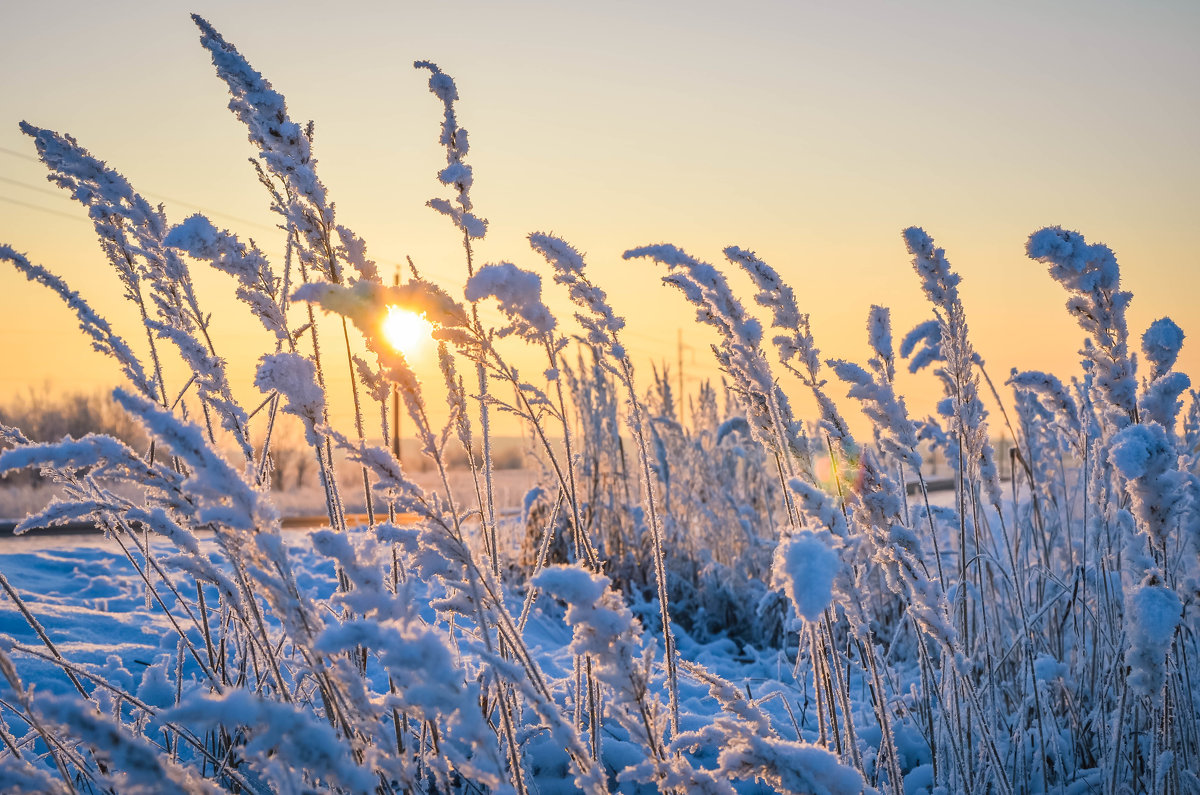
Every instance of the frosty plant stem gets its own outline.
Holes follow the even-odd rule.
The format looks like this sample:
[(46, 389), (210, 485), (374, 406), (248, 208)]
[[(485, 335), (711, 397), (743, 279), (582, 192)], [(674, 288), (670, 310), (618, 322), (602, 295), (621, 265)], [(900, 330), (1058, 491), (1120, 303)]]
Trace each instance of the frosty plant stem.
[(655, 572), (664, 640), (672, 734), (678, 734), (678, 713), (677, 654), (671, 624), (667, 589), (663, 531), (650, 466), (649, 452), (641, 413), (642, 408), (634, 387), (632, 365), (617, 335), (624, 325), (624, 320), (614, 315), (603, 291), (596, 288), (584, 274), (585, 264), (582, 255), (566, 242), (552, 236), (539, 233), (530, 236), (531, 246), (545, 257), (555, 269), (555, 281), (568, 286), (572, 300), (590, 315), (577, 317), (589, 332), (590, 341), (604, 346), (605, 352), (618, 362), (616, 368), (611, 368), (626, 389), (629, 413), (629, 424), (638, 449), (641, 478), (651, 525)]
[[(473, 277), (475, 272), (471, 239), (485, 237), (488, 221), (474, 215), (470, 191), (473, 180), (472, 168), (463, 161), (469, 149), (467, 131), (459, 126), (454, 105), (458, 98), (457, 88), (452, 78), (430, 61), (416, 61), (413, 68), (426, 70), (430, 73), (428, 88), (443, 104), (443, 122), (439, 141), (445, 149), (447, 167), (438, 173), (439, 182), (455, 189), (454, 203), (441, 198), (430, 199), (428, 206), (450, 218), (461, 233), (468, 279)], [(496, 539), (491, 428), (487, 372), (482, 362), (476, 362), (476, 373), (479, 386), (480, 418), (486, 503), (480, 506), (486, 533), (490, 536), (494, 552)], [(475, 328), (481, 328), (476, 305), (471, 301), (471, 320)], [(494, 561), (493, 566), (498, 568), (498, 562)]]
[[(196, 214), (174, 223), (70, 137), (24, 124), (52, 179), (84, 206), (149, 343), (137, 352), (66, 283), (5, 244), (0, 259), (57, 294), (128, 384), (112, 395), (169, 461), (102, 432), (66, 437), (51, 403), (0, 422), (0, 471), (58, 491), (16, 531), (84, 521), (110, 530), (112, 547), (56, 550), (56, 564), (29, 577), (17, 555), (0, 563), (13, 638), (0, 637), (0, 780), (11, 791), (448, 793), (649, 790), (727, 795), (744, 789), (859, 795), (865, 792), (1149, 791), (1193, 795), (1200, 744), (1195, 702), (1200, 534), (1200, 398), (1176, 366), (1185, 331), (1168, 318), (1155, 319), (1132, 352), (1118, 267), (1112, 251), (1056, 226), (1031, 234), (1027, 249), (1068, 292), (1067, 309), (1087, 336), (1075, 379), (1014, 370), (1014, 459), (1029, 488), (1000, 493), (979, 383), (988, 376), (970, 343), (956, 274), (922, 229), (908, 228), (903, 239), (934, 312), (893, 350), (888, 309), (870, 307), (866, 364), (822, 359), (794, 291), (758, 255), (731, 245), (723, 263), (751, 279), (750, 304), (718, 268), (667, 244), (627, 250), (666, 265), (665, 278), (718, 333), (713, 355), (727, 380), (675, 395), (665, 368), (640, 395), (619, 317), (570, 244), (549, 234), (528, 236), (575, 307), (574, 325), (542, 298), (543, 277), (508, 261), (476, 262), (486, 222), (474, 214), (466, 131), (458, 125), (455, 82), (430, 61), (416, 62), (442, 107), (443, 196), (428, 203), (452, 223), (467, 264), (463, 297), (420, 278), (384, 286), (362, 240), (338, 221), (313, 159), (313, 126), (294, 123), (282, 95), (202, 18), (194, 22), (254, 151), (254, 170), (280, 220), (285, 261), (279, 276), (258, 246)], [(329, 527), (285, 535), (270, 467), (289, 451), (280, 413), (292, 415), (317, 466)], [(147, 632), (83, 645), (51, 577), (74, 562), (104, 562), (120, 624)], [(444, 424), (403, 355), (384, 345), (378, 328), (390, 305), (423, 312), (433, 325), (449, 412)], [(494, 465), (494, 411), (513, 415), (538, 470), (518, 520), (509, 520)], [(390, 451), (367, 440), (364, 414), (376, 400), (384, 438), (392, 390), (401, 398), (437, 488), (422, 489)], [(217, 357), (229, 308), (245, 310), (267, 333), (247, 414), (233, 385), (246, 375)], [(354, 431), (336, 427), (314, 304), (341, 317), (354, 405)], [(946, 394), (934, 410), (911, 414), (896, 386), (897, 351), (914, 373), (928, 366)], [(202, 312), (194, 284), (209, 267), (231, 278), (234, 299)], [(954, 496), (937, 499), (922, 473), (926, 448), (947, 459), (957, 480)], [(362, 479), (370, 527), (348, 527), (338, 475)], [(528, 378), (500, 352), (509, 334), (533, 345), (545, 377)], [(469, 495), (457, 491), (447, 446), (456, 435), (467, 452)], [(164, 385), (166, 338), (191, 375), (181, 390)], [(248, 422), (266, 410), (262, 451), (249, 447)], [(845, 407), (860, 408), (871, 429), (854, 440)], [(792, 406), (810, 392), (817, 404), (808, 428)], [(477, 303), (495, 299), (506, 319), (491, 327)], [(819, 482), (816, 456), (827, 457), (837, 486)], [(835, 402), (827, 371), (843, 382), (851, 402)], [(482, 458), (472, 442), (472, 400), (479, 411)], [(478, 390), (462, 385), (461, 360), (474, 366)], [(350, 322), (373, 356), (354, 356)], [(910, 501), (905, 482), (916, 479), (923, 498)], [(637, 447), (627, 462), (622, 427)], [(578, 341), (577, 368), (564, 349)]]

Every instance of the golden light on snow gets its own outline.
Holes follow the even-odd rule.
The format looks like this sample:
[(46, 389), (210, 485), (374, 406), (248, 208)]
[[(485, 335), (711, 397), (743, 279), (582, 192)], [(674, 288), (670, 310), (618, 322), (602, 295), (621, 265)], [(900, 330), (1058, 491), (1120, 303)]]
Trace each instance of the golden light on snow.
[(407, 357), (412, 358), (424, 345), (430, 341), (433, 328), (423, 315), (419, 315), (392, 305), (383, 324), (383, 332), (389, 344)]

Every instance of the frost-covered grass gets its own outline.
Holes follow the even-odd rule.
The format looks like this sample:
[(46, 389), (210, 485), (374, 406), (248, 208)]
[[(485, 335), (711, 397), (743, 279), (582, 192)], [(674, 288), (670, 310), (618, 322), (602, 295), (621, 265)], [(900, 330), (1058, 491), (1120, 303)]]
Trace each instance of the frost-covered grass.
[[(147, 335), (144, 350), (125, 341), (64, 282), (6, 245), (0, 258), (62, 296), (97, 349), (112, 356), (127, 382), (113, 398), (145, 431), (148, 447), (97, 434), (40, 444), (4, 426), (0, 471), (40, 469), (58, 484), (62, 496), (23, 524), (92, 520), (107, 532), (103, 546), (11, 551), (2, 560), (0, 775), (10, 789), (33, 791), (643, 792), (1198, 792), (1200, 753), (1196, 615), (1200, 570), (1200, 400), (1174, 366), (1184, 333), (1165, 317), (1131, 341), (1115, 255), (1059, 227), (1034, 231), (1027, 249), (1062, 287), (1085, 335), (1083, 368), (1071, 379), (1025, 371), (996, 382), (971, 344), (956, 273), (927, 232), (911, 227), (902, 236), (933, 315), (894, 345), (888, 309), (868, 310), (865, 363), (822, 359), (792, 289), (753, 252), (731, 245), (720, 268), (665, 243), (629, 249), (625, 257), (654, 260), (714, 334), (714, 353), (727, 379), (694, 395), (689, 420), (679, 416), (666, 373), (639, 379), (621, 339), (625, 325), (573, 246), (549, 234), (528, 237), (549, 278), (511, 263), (476, 263), (472, 244), (488, 232), (470, 197), (473, 178), (453, 80), (431, 62), (418, 62), (443, 110), (444, 196), (428, 203), (463, 235), (462, 299), (419, 277), (385, 285), (363, 242), (340, 222), (312, 158), (312, 129), (292, 122), (282, 97), (202, 18), (195, 23), (258, 156), (254, 163), (286, 238), (283, 264), (199, 215), (174, 223), (71, 137), (22, 123), (54, 181), (83, 205)], [(310, 534), (284, 533), (272, 478), (274, 432), (285, 414), (302, 428), (328, 526)], [(422, 383), (379, 333), (390, 305), (423, 313), (434, 326), (450, 419), (435, 425)], [(258, 360), (255, 397), (237, 396), (208, 327), (211, 312), (251, 311), (276, 341)], [(515, 518), (501, 511), (493, 422), (498, 411), (518, 418), (542, 470)], [(894, 388), (897, 354), (941, 380), (945, 396), (928, 419), (916, 420)], [(388, 439), (391, 395), (398, 394), (432, 479), (418, 480), (372, 437)], [(191, 273), (210, 266), (234, 277), (239, 305), (202, 307)], [(932, 446), (957, 474), (953, 496), (931, 499), (919, 450)], [(496, 341), (510, 336), (529, 346), (545, 367), (533, 380), (518, 372)], [(355, 428), (331, 427), (327, 400), (338, 389), (354, 395)], [(788, 372), (815, 398), (819, 415), (804, 423), (779, 375)], [(1001, 482), (992, 439), (1007, 435), (1017, 477)], [(854, 406), (869, 418), (872, 437), (855, 440), (842, 412)], [(555, 315), (543, 294), (564, 292), (577, 308), (573, 319)], [(469, 452), (466, 478), (450, 476), (450, 444)], [(482, 323), (478, 307), (496, 301), (507, 322), (499, 329)], [(192, 378), (167, 384), (165, 359), (179, 356)], [(997, 424), (980, 397), (985, 387), (1004, 410)], [(766, 322), (737, 298), (748, 288)], [(363, 337), (368, 357), (353, 354), (352, 333)], [(829, 460), (832, 483), (818, 477), (820, 459)]]

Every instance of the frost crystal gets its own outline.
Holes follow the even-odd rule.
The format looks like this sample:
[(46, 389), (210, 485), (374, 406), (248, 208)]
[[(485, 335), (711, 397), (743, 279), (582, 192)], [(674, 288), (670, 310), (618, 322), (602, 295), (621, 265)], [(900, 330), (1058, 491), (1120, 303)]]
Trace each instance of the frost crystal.
[(782, 588), (792, 601), (800, 615), (810, 621), (818, 620), (831, 603), (833, 582), (840, 566), (840, 559), (821, 537), (809, 531), (800, 531), (781, 542), (776, 550), (772, 570), (772, 580), (775, 587)]
[(307, 436), (311, 444), (320, 444), (314, 427), (323, 421), (325, 409), (325, 394), (317, 383), (315, 367), (310, 360), (297, 354), (284, 352), (275, 354), (264, 355), (260, 360), (254, 384), (263, 392), (277, 391), (287, 399), (285, 411), (300, 418), (305, 426)]
[(468, 280), (464, 295), (469, 302), (476, 302), (492, 296), (496, 298), (502, 311), (512, 320), (514, 330), (531, 341), (536, 341), (553, 331), (556, 326), (556, 319), (543, 302), (541, 295), (541, 278), (536, 274), (519, 268), (511, 263), (503, 262), (483, 266)]
[(1135, 365), (1128, 351), (1128, 336), (1125, 311), (1132, 298), (1132, 293), (1120, 290), (1120, 272), (1114, 253), (1103, 244), (1088, 244), (1080, 234), (1060, 227), (1049, 227), (1034, 232), (1027, 242), (1027, 253), (1033, 259), (1048, 264), (1050, 275), (1069, 292), (1067, 308), (1095, 343), (1085, 349), (1085, 354), (1095, 368), (1095, 383), (1113, 411), (1106, 414), (1106, 420), (1115, 430), (1123, 427), (1136, 417), (1136, 394)]
[(1169, 318), (1164, 317), (1156, 320), (1148, 327), (1142, 338), (1142, 350), (1146, 358), (1155, 368), (1150, 378), (1157, 379), (1173, 367), (1181, 349), (1185, 336), (1181, 328)]
[(1126, 661), (1130, 668), (1129, 684), (1141, 695), (1156, 697), (1162, 689), (1166, 656), (1182, 614), (1182, 603), (1175, 592), (1161, 585), (1143, 584), (1135, 589), (1129, 598), (1126, 609), (1126, 630), (1129, 636), (1129, 644), (1126, 654)]

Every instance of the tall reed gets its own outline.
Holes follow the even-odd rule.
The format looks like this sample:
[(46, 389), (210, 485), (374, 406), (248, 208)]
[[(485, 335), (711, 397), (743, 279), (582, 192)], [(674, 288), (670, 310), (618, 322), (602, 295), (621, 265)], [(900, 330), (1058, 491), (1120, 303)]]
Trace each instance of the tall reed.
[[(488, 231), (470, 196), (474, 179), (455, 81), (431, 61), (415, 62), (442, 108), (443, 196), (429, 202), (462, 236), (462, 295), (419, 276), (386, 286), (362, 239), (339, 222), (313, 155), (313, 126), (294, 122), (282, 95), (204, 19), (193, 18), (255, 153), (254, 167), (282, 230), (283, 265), (200, 214), (175, 223), (72, 137), (23, 123), (51, 177), (85, 207), (146, 342), (130, 344), (63, 281), (6, 244), (0, 258), (58, 295), (126, 381), (113, 397), (154, 442), (148, 451), (99, 433), (40, 443), (1, 426), (0, 473), (35, 468), (56, 481), (62, 497), (20, 523), (18, 530), (84, 520), (103, 529), (171, 633), (173, 651), (148, 668), (142, 689), (78, 659), (39, 620), (29, 584), (0, 575), (0, 585), (29, 633), (0, 642), (0, 774), (20, 790), (73, 792), (236, 791), (452, 792), (576, 790), (833, 792), (1200, 791), (1196, 611), (1200, 564), (1200, 399), (1175, 366), (1185, 335), (1170, 319), (1156, 320), (1141, 338), (1140, 381), (1114, 253), (1059, 227), (1034, 232), (1027, 249), (1069, 293), (1067, 308), (1087, 336), (1082, 370), (1072, 379), (1014, 370), (1001, 396), (970, 339), (957, 272), (923, 229), (904, 229), (903, 241), (934, 316), (894, 344), (889, 310), (869, 308), (864, 363), (823, 358), (798, 294), (756, 253), (731, 245), (720, 268), (666, 243), (630, 249), (623, 256), (655, 260), (713, 336), (722, 382), (677, 396), (665, 367), (638, 381), (622, 318), (573, 245), (549, 233), (528, 236), (551, 280), (516, 262), (477, 262), (476, 243)], [(280, 414), (300, 424), (324, 494), (327, 526), (299, 540), (285, 535), (268, 477)], [(258, 396), (238, 396), (192, 274), (208, 266), (233, 277), (237, 302), (271, 333), (253, 374)], [(497, 412), (517, 418), (543, 474), (516, 520), (506, 520), (497, 499), (493, 454)], [(391, 307), (420, 312), (433, 324), (446, 411), (436, 410), (413, 366), (380, 335)], [(914, 415), (895, 385), (898, 354), (914, 372), (931, 366), (945, 391), (932, 416)], [(393, 395), (437, 483), (423, 489), (386, 444)], [(981, 385), (989, 383), (1013, 442), (1011, 481), (1001, 481)], [(953, 499), (932, 495), (924, 455), (932, 446), (955, 467)], [(318, 331), (328, 313), (342, 326), (348, 371), (338, 378)], [(362, 483), (369, 521), (352, 527), (338, 471)], [(60, 669), (71, 687), (51, 694), (21, 673), (32, 662)], [(501, 338), (518, 337), (539, 359), (535, 378), (519, 371)], [(329, 402), (347, 390), (356, 411), (352, 433), (330, 422)], [(455, 489), (449, 445), (466, 449), (470, 486)], [(336, 586), (312, 591), (310, 557), (335, 571)], [(807, 424), (795, 410), (800, 393), (814, 396), (818, 414)], [(850, 406), (866, 415), (870, 438), (851, 433)], [(565, 291), (575, 316), (555, 315), (552, 290)], [(176, 359), (189, 370), (186, 384), (165, 383)], [(738, 296), (746, 293), (771, 317), (764, 324)], [(500, 307), (502, 325), (485, 323), (484, 302)], [(377, 411), (382, 445), (367, 431)]]

